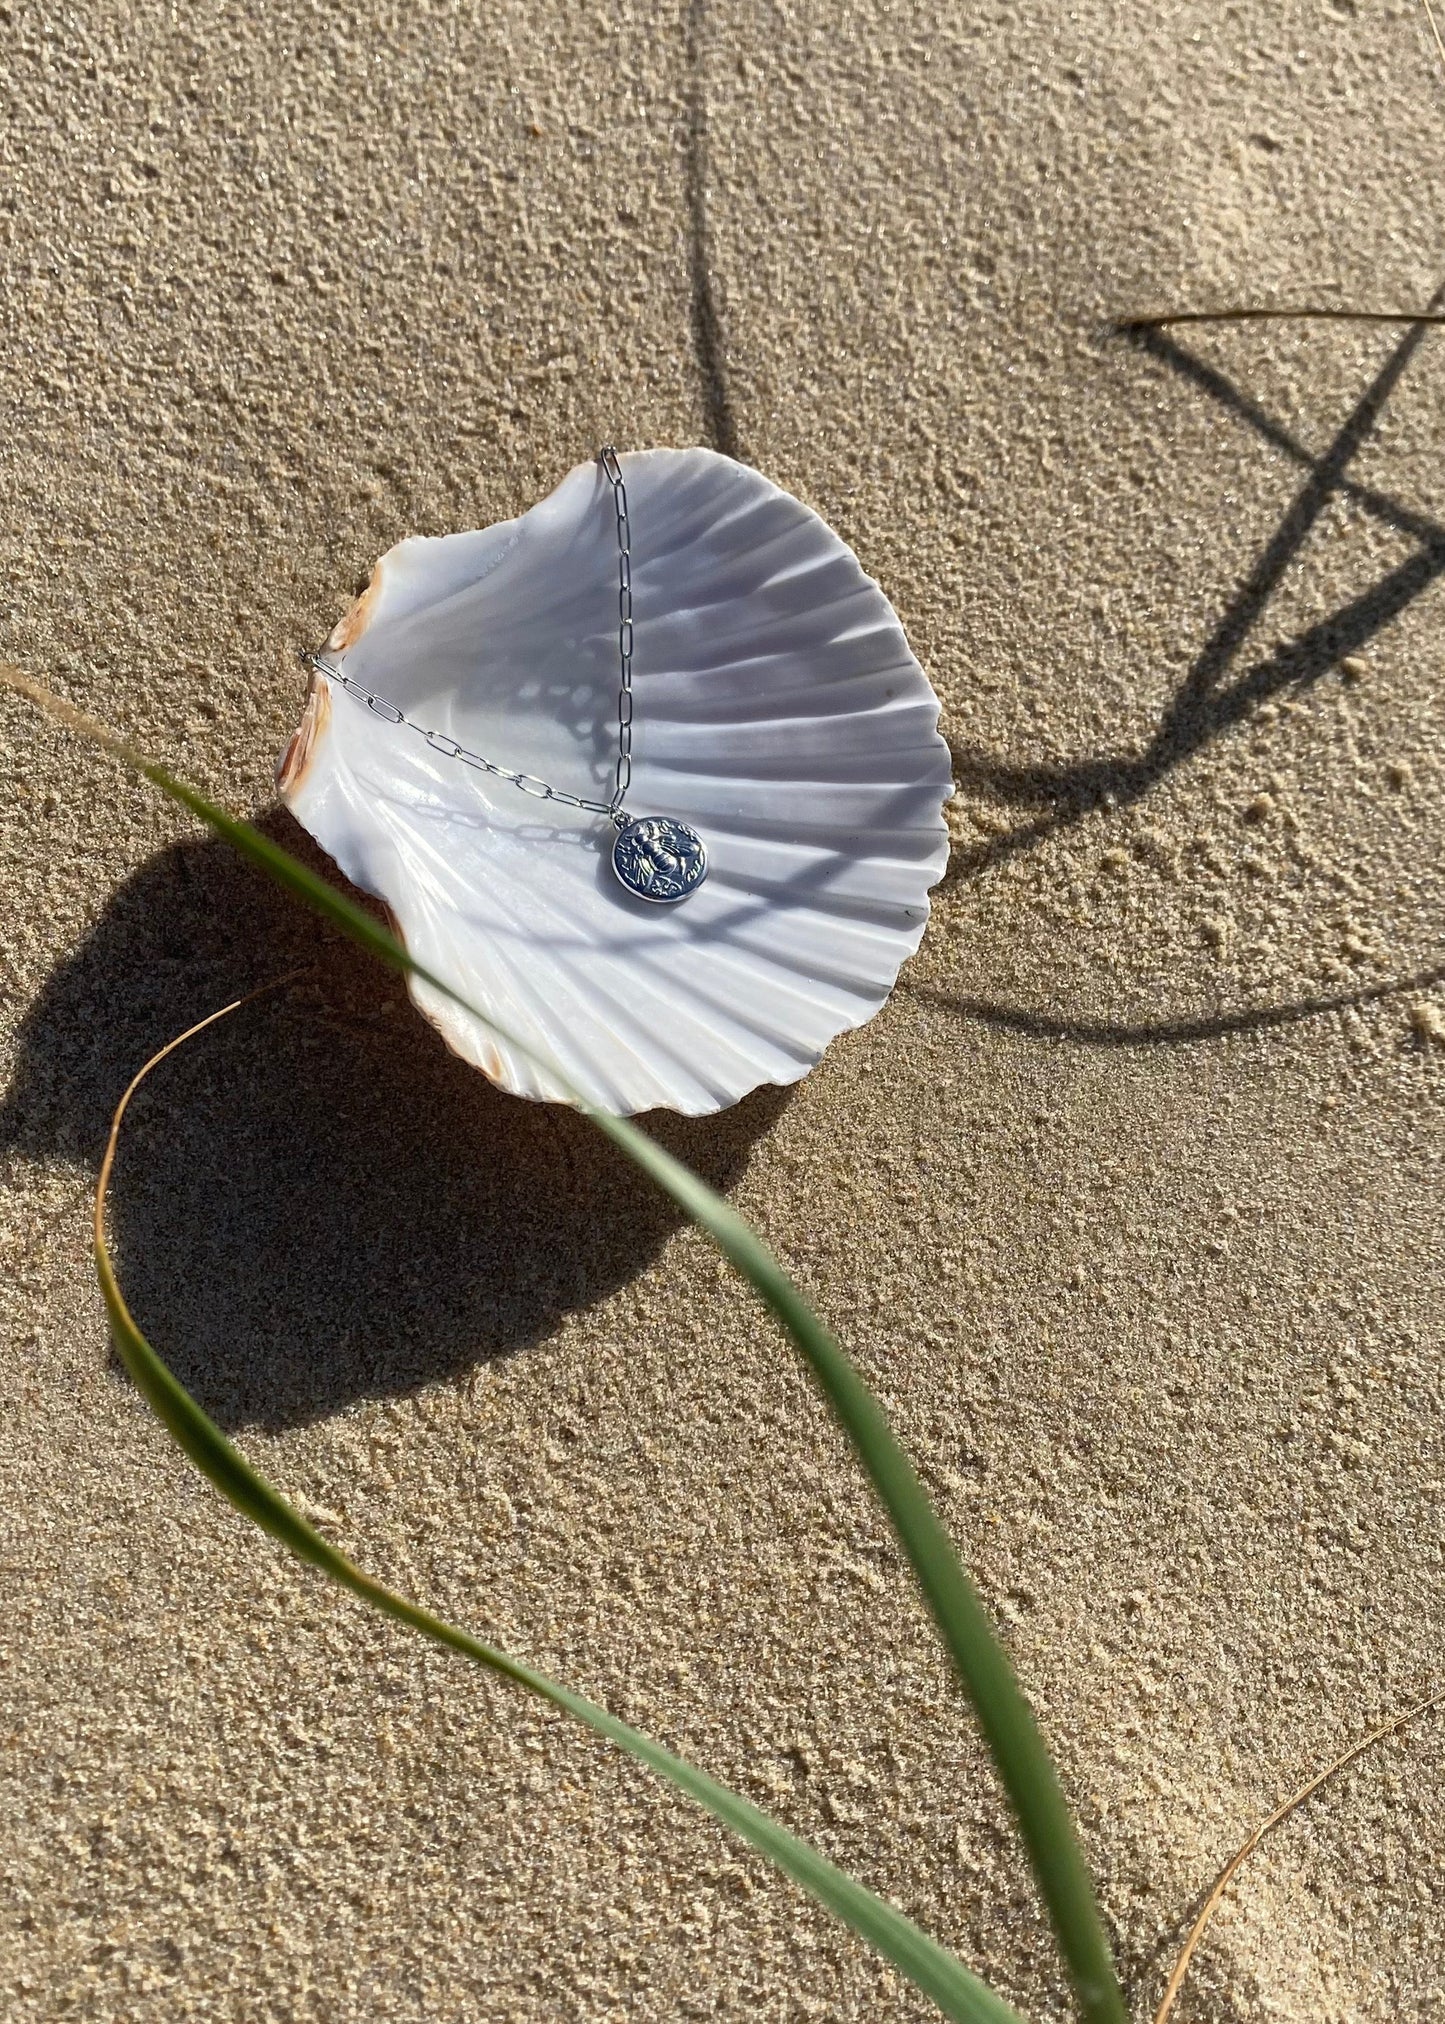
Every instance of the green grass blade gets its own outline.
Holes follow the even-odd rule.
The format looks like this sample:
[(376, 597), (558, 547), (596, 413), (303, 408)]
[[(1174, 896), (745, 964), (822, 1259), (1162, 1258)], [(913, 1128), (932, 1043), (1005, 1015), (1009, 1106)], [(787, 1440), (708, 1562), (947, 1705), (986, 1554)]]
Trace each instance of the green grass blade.
[[(860, 1375), (764, 1244), (723, 1198), (630, 1122), (594, 1107), (573, 1092), (577, 1105), (702, 1226), (780, 1320), (820, 1385), (889, 1514), (976, 1713), (1018, 1825), (1087, 2024), (1127, 2024), (1127, 2015), (1087, 1872), (1053, 1767), (1021, 1689), (928, 1496)], [(100, 726), (22, 677), (11, 682), (52, 714), (122, 758), (291, 892), (392, 968), (418, 977), (458, 1004), (525, 1055), (538, 1056), (416, 961), (373, 917), (247, 823), (234, 818)], [(567, 1077), (550, 1061), (544, 1064), (567, 1087)]]
[(376, 1581), (330, 1544), (227, 1440), (140, 1332), (120, 1291), (104, 1235), (104, 1202), (123, 1105), (117, 1115), (96, 1197), (96, 1263), (114, 1341), (134, 1382), (188, 1457), (240, 1512), (334, 1581), (385, 1614), (522, 1687), (577, 1719), (675, 1786), (738, 1834), (878, 1950), (958, 2024), (1023, 2024), (1016, 2012), (914, 1923), (750, 1803), (601, 1707), (448, 1623)]

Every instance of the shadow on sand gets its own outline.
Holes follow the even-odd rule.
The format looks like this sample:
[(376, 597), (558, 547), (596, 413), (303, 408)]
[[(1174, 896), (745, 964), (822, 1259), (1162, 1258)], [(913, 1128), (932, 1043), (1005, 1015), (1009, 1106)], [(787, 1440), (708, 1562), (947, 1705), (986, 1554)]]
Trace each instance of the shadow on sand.
[[(359, 1397), (400, 1394), (541, 1340), (569, 1314), (591, 1308), (647, 1266), (683, 1217), (575, 1112), (506, 1097), (448, 1051), (394, 978), (307, 914), (221, 843), (198, 840), (164, 850), (117, 890), (85, 942), (52, 976), (20, 1028), (17, 1074), (0, 1105), (0, 1152), (97, 1164), (113, 1107), (130, 1076), (166, 1040), (244, 991), (301, 963), (312, 967), (298, 985), (240, 1011), (169, 1060), (136, 1099), (110, 1199), (118, 1265), (136, 1320), (220, 1424), (279, 1428), (323, 1417)], [(730, 1187), (790, 1092), (769, 1088), (713, 1119), (650, 1118), (647, 1128), (721, 1190)], [(259, 826), (318, 870), (326, 862), (286, 814), (273, 811)]]
[[(1215, 400), (1308, 472), (1307, 478), (1212, 630), (1142, 753), (1091, 757), (1064, 764), (1011, 764), (956, 744), (952, 749), (956, 780), (1030, 813), (1002, 835), (954, 850), (944, 884), (981, 873), (1078, 822), (1098, 807), (1135, 804), (1177, 767), (1280, 693), (1301, 691), (1318, 682), (1400, 615), (1445, 569), (1445, 527), (1349, 477), (1349, 468), (1376, 425), (1411, 359), (1433, 327), (1418, 323), (1408, 329), (1320, 457), (1316, 457), (1217, 371), (1160, 331), (1139, 331), (1132, 342)], [(1413, 552), (1361, 594), (1264, 656), (1235, 670), (1242, 648), (1326, 508), (1339, 493), (1417, 543)], [(1437, 291), (1429, 307), (1437, 308), (1445, 291)]]
[[(956, 744), (951, 747), (956, 781), (1019, 811), (1019, 819), (995, 837), (954, 846), (943, 882), (945, 888), (979, 876), (1083, 821), (1097, 808), (1115, 809), (1139, 802), (1172, 771), (1276, 695), (1310, 688), (1373, 638), (1445, 572), (1445, 527), (1351, 476), (1350, 468), (1431, 326), (1415, 323), (1402, 337), (1320, 457), (1316, 456), (1221, 373), (1157, 329), (1132, 334), (1138, 347), (1205, 393), (1305, 471), (1305, 481), (1224, 610), (1141, 754), (1090, 757), (1063, 764), (1011, 764)], [(1437, 985), (1445, 978), (1445, 963), (1436, 962), (1397, 979), (1351, 991), (1267, 1006), (1150, 1021), (1109, 1021), (1076, 1017), (1057, 1007), (1029, 1008), (906, 982), (902, 987), (970, 1020), (1040, 1040), (1122, 1047), (1190, 1044), (1232, 1033), (1280, 1027)], [(1257, 660), (1236, 668), (1243, 646), (1325, 509), (1338, 493), (1416, 544), (1412, 553), (1358, 596)], [(1433, 310), (1445, 297), (1443, 288), (1430, 301)]]

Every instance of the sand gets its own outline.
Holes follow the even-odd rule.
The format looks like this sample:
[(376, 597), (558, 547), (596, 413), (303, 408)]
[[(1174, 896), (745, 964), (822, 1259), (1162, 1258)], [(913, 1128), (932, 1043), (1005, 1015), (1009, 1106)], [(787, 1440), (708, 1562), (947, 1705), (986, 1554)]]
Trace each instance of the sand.
[[(1059, 1761), (1140, 2018), (1216, 1868), (1295, 1783), (1433, 1681), (1443, 1639), (1440, 1152), (1445, 1065), (1439, 577), (1445, 570), (1445, 362), (1438, 334), (1291, 325), (1110, 336), (1121, 311), (1245, 299), (1420, 305), (1440, 283), (1445, 87), (1414, 5), (1077, 5), (576, 7), (95, 5), (5, 9), (4, 651), (247, 813), (272, 809), (271, 770), (302, 698), (293, 647), (318, 638), (392, 540), (514, 514), (601, 441), (729, 446), (824, 512), (884, 583), (942, 697), (958, 775), (953, 862), (922, 949), (886, 1010), (791, 1092), (663, 1133), (766, 1231), (878, 1386), (996, 1616)], [(365, 1615), (253, 1533), (191, 1472), (111, 1363), (87, 1255), (87, 1195), (113, 1099), (150, 1048), (236, 991), (314, 956), (304, 993), (250, 1009), (164, 1070), (137, 1109), (114, 1196), (117, 1250), (138, 1316), (216, 1416), (366, 1564), (695, 1755), (888, 1894), (1040, 2021), (1069, 2014), (1059, 1969), (991, 1774), (883, 1523), (785, 1345), (709, 1254), (574, 1118), (505, 1100), (449, 1056), (401, 997), (145, 790), (1, 697), (4, 1096), (0, 2009), (15, 2021), (925, 2018), (928, 2006), (761, 1862), (580, 1732)], [(1369, 1755), (1260, 1853), (1213, 1927), (1178, 2015), (1189, 2024), (1441, 2016), (1443, 1720)]]

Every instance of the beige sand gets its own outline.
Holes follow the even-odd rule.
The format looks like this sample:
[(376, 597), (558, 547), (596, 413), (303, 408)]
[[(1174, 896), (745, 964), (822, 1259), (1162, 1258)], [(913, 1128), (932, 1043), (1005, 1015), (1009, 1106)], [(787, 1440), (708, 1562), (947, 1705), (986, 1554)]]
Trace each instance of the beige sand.
[[(1445, 1016), (1440, 574), (1445, 567), (1445, 365), (1439, 336), (1323, 328), (1187, 332), (1150, 350), (1105, 335), (1118, 310), (1237, 297), (1419, 304), (1442, 280), (1442, 83), (1412, 4), (963, 6), (595, 7), (164, 6), (5, 9), (4, 585), (8, 651), (247, 811), (261, 809), (302, 692), (291, 648), (319, 636), (392, 540), (514, 513), (598, 443), (725, 442), (826, 513), (888, 587), (940, 691), (957, 757), (956, 861), (922, 951), (888, 1009), (787, 1097), (665, 1133), (758, 1219), (880, 1386), (1001, 1623), (1060, 1762), (1141, 2017), (1216, 1866), (1294, 1782), (1430, 1681), (1443, 1643), (1440, 1158)], [(2, 2013), (20, 2021), (918, 2018), (929, 2013), (876, 1960), (710, 1824), (558, 1721), (370, 1620), (250, 1533), (186, 1467), (112, 1368), (88, 1268), (86, 1192), (113, 1097), (154, 1043), (317, 944), (312, 928), (153, 798), (1, 698), (4, 1010), (15, 1061), (4, 1138)], [(138, 1315), (216, 1413), (371, 1566), (643, 1723), (761, 1800), (960, 1949), (1038, 2020), (1068, 2014), (1057, 1966), (980, 1748), (877, 1514), (775, 1330), (576, 1120), (505, 1101), (450, 1058), (389, 985), (328, 944), (307, 997), (250, 1011), (171, 1066), (139, 1108), (116, 1193), (117, 1240)], [(1439, 2018), (1445, 1723), (1367, 1758), (1260, 1855), (1203, 1950), (1181, 2020)]]

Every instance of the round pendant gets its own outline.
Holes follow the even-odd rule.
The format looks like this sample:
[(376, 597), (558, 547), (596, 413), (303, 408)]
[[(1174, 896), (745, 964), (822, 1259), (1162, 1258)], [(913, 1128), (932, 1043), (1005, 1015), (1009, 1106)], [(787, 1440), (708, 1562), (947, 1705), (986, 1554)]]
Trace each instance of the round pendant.
[(612, 855), (613, 868), (621, 884), (636, 897), (656, 904), (674, 904), (687, 898), (703, 882), (707, 871), (707, 852), (701, 836), (686, 823), (664, 816), (644, 816), (629, 820), (615, 838)]

